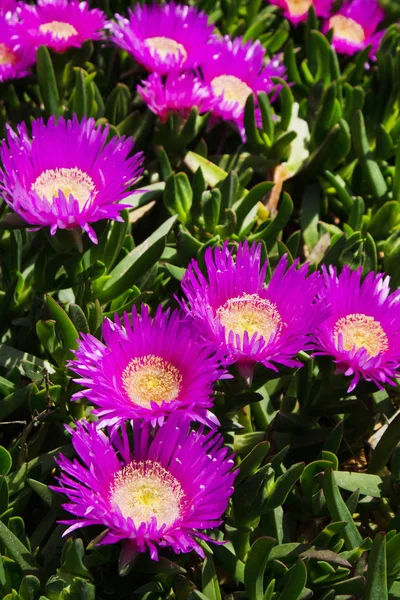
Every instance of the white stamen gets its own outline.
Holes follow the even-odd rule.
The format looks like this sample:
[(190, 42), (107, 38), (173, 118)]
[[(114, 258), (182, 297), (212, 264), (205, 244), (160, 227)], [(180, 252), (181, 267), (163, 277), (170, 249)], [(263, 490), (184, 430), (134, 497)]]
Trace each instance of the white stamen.
[(301, 16), (307, 13), (310, 8), (313, 4), (313, 0), (286, 0), (287, 5), (289, 10), (289, 13), (293, 16)]
[(218, 308), (217, 313), (217, 318), (225, 328), (227, 340), (231, 331), (243, 337), (244, 332), (248, 332), (250, 339), (255, 333), (268, 341), (271, 335), (279, 336), (283, 325), (281, 317), (276, 306), (267, 299), (260, 298), (257, 294), (244, 294), (240, 297), (230, 298), (224, 305)]
[(94, 182), (90, 176), (86, 173), (77, 168), (58, 168), (56, 169), (50, 169), (43, 172), (41, 174), (32, 185), (31, 189), (37, 193), (42, 198), (51, 203), (59, 196), (61, 190), (67, 200), (72, 196), (79, 204), (80, 208), (83, 208), (89, 199), (94, 199), (97, 194)]
[(222, 94), (224, 101), (237, 103), (242, 107), (244, 107), (248, 96), (252, 93), (252, 89), (247, 84), (237, 77), (232, 75), (220, 75), (212, 80), (211, 85), (214, 95), (220, 97)]
[(185, 495), (179, 482), (173, 475), (158, 463), (150, 460), (139, 462), (132, 462), (116, 474), (110, 490), (110, 503), (118, 507), (125, 518), (132, 518), (137, 527), (142, 523), (150, 523), (154, 516), (157, 520), (158, 527), (166, 524), (167, 528), (180, 518), (185, 499)]
[(15, 53), (3, 43), (0, 43), (0, 65), (11, 65), (11, 66), (15, 65), (18, 61), (18, 59)]
[(175, 58), (179, 58), (180, 55), (185, 61), (187, 57), (187, 53), (183, 45), (172, 39), (167, 37), (159, 36), (154, 37), (145, 39), (145, 46), (149, 48), (152, 54), (157, 53), (163, 59), (165, 59), (167, 55), (171, 55)]
[(177, 368), (167, 361), (160, 357), (151, 354), (145, 356), (133, 359), (125, 369), (122, 375), (122, 384), (126, 392), (133, 403), (149, 409), (151, 401), (161, 404), (163, 402), (171, 402), (179, 396), (182, 380), (182, 376)]
[(366, 37), (363, 27), (357, 22), (353, 19), (346, 17), (342, 15), (334, 15), (329, 21), (329, 26), (333, 31), (335, 37), (354, 43), (359, 44), (365, 41)]
[(69, 38), (77, 35), (78, 33), (74, 26), (68, 23), (59, 21), (53, 21), (41, 24), (39, 27), (39, 31), (42, 33), (51, 33), (54, 37), (65, 40)]
[(374, 357), (388, 350), (388, 338), (380, 323), (370, 316), (364, 314), (354, 313), (341, 318), (336, 323), (334, 329), (334, 337), (336, 346), (338, 347), (338, 342), (339, 334), (341, 334), (343, 339), (343, 347), (345, 351), (357, 350), (364, 348), (370, 357)]

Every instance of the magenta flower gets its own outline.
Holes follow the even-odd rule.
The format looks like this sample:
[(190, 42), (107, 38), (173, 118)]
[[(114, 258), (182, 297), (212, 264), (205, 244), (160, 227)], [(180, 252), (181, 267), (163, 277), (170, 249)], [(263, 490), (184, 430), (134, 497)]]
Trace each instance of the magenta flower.
[(162, 423), (164, 417), (171, 413), (185, 414), (191, 419), (214, 424), (219, 422), (207, 409), (212, 406), (213, 385), (221, 376), (218, 358), (198, 343), (198, 334), (194, 327), (183, 322), (178, 312), (164, 311), (159, 307), (153, 320), (145, 306), (139, 315), (134, 307), (131, 322), (126, 312), (122, 321), (116, 316), (114, 322), (107, 319), (103, 326), (104, 344), (91, 335), (83, 335), (76, 353), (76, 359), (69, 366), (82, 377), (75, 382), (85, 386), (84, 390), (75, 394), (73, 400), (85, 397), (99, 408), (95, 412), (103, 424), (110, 425), (129, 419), (141, 418), (156, 423)]
[(211, 95), (208, 88), (204, 86), (200, 79), (189, 72), (182, 74), (172, 74), (168, 75), (164, 83), (160, 74), (154, 73), (137, 88), (150, 110), (160, 117), (161, 121), (165, 122), (170, 114), (177, 113), (187, 118), (191, 110), (195, 107), (198, 109), (199, 114), (206, 112), (212, 108), (212, 102)]
[(272, 94), (277, 89), (271, 77), (284, 77), (285, 67), (276, 57), (265, 64), (266, 57), (264, 49), (259, 42), (250, 42), (244, 43), (240, 37), (232, 40), (227, 35), (223, 38), (214, 38), (212, 43), (203, 50), (205, 56), (201, 64), (205, 84), (208, 88), (214, 101), (213, 113), (225, 120), (235, 122), (244, 138), (244, 110), (247, 98), (252, 93), (257, 94), (261, 92)]
[(64, 535), (84, 526), (101, 525), (108, 530), (99, 544), (111, 544), (124, 540), (124, 556), (149, 550), (152, 560), (158, 560), (158, 547), (170, 547), (177, 553), (195, 550), (202, 558), (204, 554), (196, 539), (212, 540), (201, 531), (218, 527), (233, 490), (233, 485), (236, 473), (231, 471), (234, 465), (232, 457), (228, 457), (220, 435), (190, 431), (188, 421), (172, 417), (154, 433), (147, 424), (126, 425), (114, 432), (110, 438), (94, 424), (79, 422), (75, 431), (68, 428), (72, 436), (72, 442), (79, 459), (72, 461), (61, 455), (57, 462), (60, 468), (59, 487), (51, 488), (68, 496), (69, 502), (63, 507), (78, 518), (63, 522), (70, 525)]
[(208, 16), (193, 7), (171, 3), (160, 5), (156, 4), (143, 6), (136, 4), (133, 11), (129, 10), (129, 20), (119, 15), (115, 15), (117, 23), (111, 23), (107, 26), (111, 31), (116, 44), (131, 54), (137, 62), (145, 66), (147, 70), (162, 75), (172, 72), (178, 72), (198, 66), (204, 52), (204, 47), (208, 42), (214, 26), (208, 24)]
[(277, 6), (284, 11), (284, 16), (295, 25), (307, 19), (308, 13), (311, 7), (313, 6), (318, 17), (328, 17), (330, 13), (334, 0), (269, 0), (269, 3)]
[(203, 276), (196, 261), (192, 261), (182, 281), (182, 288), (188, 302), (182, 305), (197, 325), (205, 340), (225, 353), (227, 364), (236, 362), (243, 375), (251, 376), (255, 363), (259, 362), (276, 371), (275, 363), (293, 367), (301, 366), (300, 362), (294, 359), (297, 353), (311, 347), (310, 333), (324, 318), (326, 310), (322, 303), (316, 301), (321, 279), (317, 272), (307, 277), (308, 264), (298, 268), (298, 260), (287, 269), (287, 258), (282, 258), (276, 268), (269, 284), (265, 286), (267, 263), (261, 264), (261, 245), (253, 244), (250, 248), (246, 242), (239, 245), (235, 261), (225, 242), (223, 248), (207, 249), (205, 256), (207, 278)]
[(36, 61), (35, 51), (32, 48), (21, 45), (19, 38), (15, 32), (15, 25), (0, 15), (0, 82), (24, 77), (29, 74), (29, 69)]
[(323, 274), (325, 285), (324, 295), (331, 309), (331, 315), (318, 328), (316, 334), (316, 342), (318, 353), (333, 356), (339, 372), (352, 377), (348, 392), (355, 388), (361, 378), (373, 382), (381, 389), (385, 383), (394, 384), (393, 379), (400, 376), (399, 368), (400, 364), (400, 291), (390, 294), (389, 279), (382, 274), (369, 273), (361, 283), (362, 268), (352, 272), (347, 265), (338, 277), (335, 268), (331, 266), (328, 271), (323, 266)]
[(17, 7), (17, 3), (16, 0), (0, 0), (0, 15), (4, 15), (7, 13), (11, 13), (15, 11)]
[(75, 116), (72, 120), (50, 118), (46, 125), (41, 118), (32, 122), (32, 140), (24, 123), (17, 126), (17, 134), (7, 125), (7, 138), (0, 147), (0, 158), (4, 167), (0, 171), (0, 188), (8, 205), (28, 223), (38, 228), (48, 226), (52, 235), (59, 229), (70, 229), (79, 227), (86, 231), (93, 242), (97, 242), (96, 235), (90, 223), (103, 219), (121, 219), (118, 213), (127, 206), (118, 203), (131, 193), (127, 190), (137, 179), (141, 173), (142, 153), (130, 156), (134, 140), (114, 137), (107, 142), (109, 129), (96, 126), (94, 119), (83, 119), (80, 123)]
[(351, 55), (371, 45), (371, 58), (375, 55), (385, 31), (376, 32), (377, 27), (384, 18), (384, 13), (377, 0), (347, 0), (339, 11), (326, 22), (323, 29), (324, 34), (331, 29), (333, 30), (333, 37), (332, 44), (336, 51), (340, 53)]
[(39, 0), (35, 6), (31, 6), (21, 3), (19, 10), (20, 21), (19, 26), (19, 34), (26, 42), (36, 48), (42, 45), (52, 48), (60, 53), (71, 47), (80, 47), (86, 40), (96, 40), (101, 38), (101, 32), (105, 24), (105, 15), (100, 9), (89, 10), (88, 3), (75, 0)]

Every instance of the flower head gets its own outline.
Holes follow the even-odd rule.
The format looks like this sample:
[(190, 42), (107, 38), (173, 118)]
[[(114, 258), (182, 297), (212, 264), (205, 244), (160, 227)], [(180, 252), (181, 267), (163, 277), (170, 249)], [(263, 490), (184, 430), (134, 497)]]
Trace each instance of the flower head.
[(35, 63), (36, 59), (34, 50), (28, 46), (22, 45), (18, 35), (16, 35), (16, 29), (14, 24), (10, 21), (6, 20), (4, 16), (0, 16), (0, 82), (24, 77), (29, 74), (29, 68)]
[(328, 17), (333, 4), (334, 0), (269, 0), (270, 4), (273, 4), (281, 8), (284, 12), (284, 16), (294, 24), (297, 25), (298, 23), (306, 20), (311, 7), (313, 6), (318, 17)]
[(36, 48), (42, 45), (52, 48), (60, 53), (71, 47), (80, 47), (85, 41), (100, 39), (102, 30), (105, 24), (105, 15), (100, 9), (89, 10), (88, 3), (75, 0), (39, 0), (35, 6), (30, 6), (21, 3), (19, 10), (20, 21), (19, 26), (19, 34), (26, 42)]
[(215, 417), (207, 410), (212, 404), (213, 385), (221, 376), (218, 359), (199, 343), (197, 332), (193, 326), (184, 322), (178, 312), (163, 311), (159, 306), (153, 320), (144, 306), (139, 315), (134, 307), (131, 322), (126, 312), (122, 321), (116, 316), (114, 322), (107, 319), (103, 327), (104, 344), (90, 335), (83, 335), (76, 353), (76, 358), (69, 366), (82, 377), (76, 381), (85, 386), (85, 390), (74, 395), (74, 399), (85, 397), (99, 408), (95, 411), (105, 424), (111, 425), (127, 419), (140, 418), (154, 422), (161, 422), (169, 414), (178, 412), (191, 418), (205, 422), (216, 421)]
[(129, 194), (127, 188), (133, 184), (141, 173), (142, 153), (129, 157), (134, 141), (115, 137), (107, 142), (108, 128), (97, 127), (94, 119), (83, 119), (80, 123), (75, 116), (72, 120), (50, 118), (46, 125), (41, 118), (32, 122), (32, 140), (24, 123), (18, 125), (16, 133), (8, 126), (7, 135), (0, 148), (0, 158), (4, 167), (0, 172), (0, 188), (9, 206), (28, 223), (37, 227), (49, 226), (52, 235), (58, 229), (68, 229), (79, 227), (88, 233), (93, 242), (98, 241), (90, 223), (103, 219), (120, 219), (119, 213), (126, 206), (117, 203)]
[(276, 57), (272, 59), (265, 65), (265, 51), (259, 42), (250, 42), (244, 43), (240, 37), (232, 40), (227, 35), (223, 38), (216, 38), (204, 50), (205, 56), (201, 64), (204, 81), (214, 101), (213, 108), (213, 113), (225, 120), (235, 122), (244, 138), (244, 108), (249, 95), (263, 92), (270, 94), (278, 89), (272, 81), (272, 77), (284, 77), (285, 67)]
[(142, 85), (137, 88), (150, 110), (159, 116), (162, 122), (165, 122), (171, 113), (179, 113), (186, 119), (191, 111), (195, 106), (201, 114), (206, 112), (212, 108), (211, 95), (207, 87), (204, 86), (200, 79), (189, 72), (182, 74), (172, 74), (168, 75), (164, 83), (160, 75), (156, 73), (151, 74), (147, 80), (142, 82)]
[(137, 3), (133, 10), (129, 12), (129, 20), (116, 14), (117, 23), (109, 24), (115, 43), (132, 55), (138, 63), (143, 64), (147, 70), (162, 75), (172, 72), (178, 72), (198, 66), (201, 60), (205, 45), (208, 43), (213, 27), (208, 24), (208, 15), (190, 6), (171, 3), (162, 5), (155, 4), (142, 6)]
[(384, 18), (384, 13), (377, 0), (347, 0), (338, 12), (327, 21), (323, 29), (324, 33), (331, 29), (333, 30), (333, 37), (332, 44), (337, 52), (351, 55), (371, 45), (371, 56), (374, 56), (384, 34), (384, 31), (376, 33), (377, 27)]
[(338, 277), (335, 267), (323, 268), (323, 274), (325, 286), (324, 295), (332, 313), (318, 328), (316, 334), (316, 342), (318, 353), (333, 356), (339, 371), (352, 378), (348, 392), (353, 390), (361, 378), (374, 382), (380, 389), (384, 383), (393, 383), (393, 378), (400, 376), (400, 292), (390, 293), (389, 283), (390, 279), (381, 274), (369, 273), (365, 279), (361, 282), (362, 268), (352, 272), (347, 265)]
[[(132, 553), (150, 550), (151, 559), (158, 560), (158, 547), (171, 547), (173, 551), (185, 553), (194, 550), (203, 557), (203, 552), (195, 538), (210, 540), (203, 534), (201, 530), (218, 527), (233, 490), (235, 475), (232, 471), (233, 459), (227, 456), (227, 448), (223, 447), (221, 436), (211, 433), (206, 435), (201, 431), (195, 432), (190, 430), (188, 420), (171, 417), (157, 431), (152, 431), (148, 424), (124, 425), (120, 430), (114, 431), (110, 438), (94, 424), (79, 422), (75, 431), (68, 428), (72, 436), (72, 442), (79, 459), (72, 461), (62, 456), (57, 461), (61, 471), (59, 486), (52, 489), (67, 495), (70, 501), (63, 507), (78, 518), (64, 522), (71, 525), (64, 535), (84, 526), (99, 525), (109, 529), (100, 543), (109, 544), (123, 540)], [(133, 442), (129, 441), (133, 432)]]
[(192, 261), (182, 281), (182, 288), (189, 305), (183, 305), (203, 334), (203, 338), (225, 352), (227, 364), (237, 362), (242, 373), (251, 373), (255, 363), (259, 362), (276, 371), (275, 363), (291, 366), (301, 366), (293, 357), (300, 351), (310, 348), (310, 333), (324, 318), (324, 307), (315, 299), (320, 287), (320, 275), (315, 273), (307, 277), (308, 265), (298, 266), (297, 261), (287, 269), (287, 260), (284, 256), (277, 266), (269, 284), (264, 286), (267, 264), (261, 265), (261, 246), (254, 244), (250, 248), (247, 243), (239, 245), (235, 261), (225, 242), (223, 248), (208, 249), (205, 255), (207, 279), (201, 272), (196, 261)]

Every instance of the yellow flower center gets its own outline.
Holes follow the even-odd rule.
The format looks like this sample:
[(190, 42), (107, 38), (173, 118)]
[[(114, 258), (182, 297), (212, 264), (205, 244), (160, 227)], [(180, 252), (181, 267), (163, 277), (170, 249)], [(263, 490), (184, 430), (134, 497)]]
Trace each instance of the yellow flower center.
[(159, 54), (162, 59), (165, 59), (167, 55), (172, 55), (176, 58), (182, 57), (185, 61), (187, 57), (187, 53), (183, 45), (172, 39), (167, 37), (159, 36), (155, 36), (157, 37), (147, 38), (144, 43), (146, 47), (148, 47), (153, 54), (155, 53)]
[(334, 35), (335, 37), (349, 41), (358, 44), (364, 42), (366, 38), (364, 30), (361, 25), (354, 20), (350, 18), (346, 17), (342, 15), (337, 15), (330, 18), (329, 25), (330, 29), (333, 29)]
[(141, 523), (151, 523), (152, 518), (156, 517), (158, 526), (165, 524), (168, 528), (180, 517), (185, 495), (179, 482), (173, 475), (159, 464), (150, 460), (139, 462), (132, 462), (116, 474), (110, 490), (110, 498), (111, 504), (118, 507), (125, 518), (132, 518), (137, 527)]
[(74, 199), (78, 201), (80, 208), (83, 208), (86, 203), (90, 198), (94, 198), (97, 193), (94, 182), (89, 175), (77, 168), (60, 168), (45, 170), (36, 180), (30, 188), (50, 203), (59, 196), (60, 190), (64, 195), (67, 200), (72, 195)]
[(228, 102), (238, 103), (243, 108), (248, 97), (252, 92), (252, 89), (238, 77), (231, 75), (220, 75), (212, 80), (211, 85), (214, 95), (219, 96), (223, 95), (223, 99)]
[(78, 34), (78, 32), (75, 27), (68, 23), (59, 21), (53, 21), (39, 25), (39, 31), (42, 33), (51, 33), (55, 37), (62, 39), (67, 39)]
[(138, 405), (149, 409), (151, 401), (161, 404), (163, 402), (171, 402), (179, 396), (182, 380), (182, 376), (179, 370), (169, 362), (160, 357), (151, 354), (145, 356), (133, 359), (124, 370), (122, 376), (122, 385), (132, 402)]
[(308, 11), (313, 4), (313, 0), (286, 0), (287, 7), (291, 15), (295, 16), (299, 16), (303, 15), (308, 12)]
[(3, 43), (0, 43), (0, 65), (11, 65), (11, 66), (15, 65), (18, 61), (18, 59), (15, 53)]
[(260, 298), (257, 294), (248, 295), (244, 294), (243, 296), (229, 299), (224, 305), (218, 308), (217, 312), (217, 316), (220, 322), (225, 328), (226, 339), (228, 340), (230, 331), (243, 336), (244, 332), (248, 332), (249, 338), (256, 334), (268, 341), (272, 334), (280, 334), (283, 325), (281, 317), (275, 305), (268, 300)]
[(334, 337), (336, 346), (338, 346), (338, 338), (341, 333), (343, 337), (343, 346), (346, 351), (350, 351), (354, 348), (357, 351), (363, 347), (371, 358), (388, 350), (388, 340), (385, 332), (380, 323), (371, 316), (355, 313), (339, 319), (336, 323), (334, 329)]

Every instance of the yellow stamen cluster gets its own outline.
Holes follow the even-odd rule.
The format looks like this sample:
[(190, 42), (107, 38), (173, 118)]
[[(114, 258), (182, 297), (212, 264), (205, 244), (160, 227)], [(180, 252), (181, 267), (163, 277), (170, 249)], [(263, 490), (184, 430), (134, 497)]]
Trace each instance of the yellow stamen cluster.
[(252, 93), (252, 89), (238, 77), (231, 75), (220, 75), (212, 80), (211, 85), (214, 94), (217, 96), (223, 95), (223, 99), (228, 102), (233, 102), (237, 103), (242, 107), (244, 107), (248, 96)]
[(260, 298), (257, 294), (243, 294), (241, 297), (231, 298), (222, 306), (217, 309), (217, 317), (222, 325), (225, 327), (226, 335), (226, 339), (228, 339), (230, 330), (243, 337), (244, 331), (248, 333), (250, 339), (255, 333), (268, 341), (272, 334), (279, 335), (283, 325), (281, 317), (275, 305), (267, 299)]
[(18, 59), (15, 53), (3, 43), (0, 43), (0, 65), (11, 65), (11, 66), (15, 65), (18, 61)]
[(361, 25), (354, 20), (348, 17), (341, 15), (336, 15), (331, 18), (329, 22), (329, 26), (334, 32), (334, 36), (347, 41), (358, 44), (364, 42), (366, 38), (364, 30)]
[(334, 337), (336, 346), (338, 346), (339, 333), (343, 336), (343, 346), (346, 351), (350, 351), (354, 348), (357, 350), (364, 348), (370, 357), (374, 357), (388, 350), (388, 338), (380, 323), (370, 316), (364, 314), (354, 313), (341, 318), (336, 323), (334, 329)]
[(32, 191), (35, 191), (40, 197), (45, 199), (51, 204), (55, 198), (59, 197), (59, 192), (62, 191), (67, 200), (72, 195), (78, 202), (82, 209), (90, 197), (94, 198), (96, 194), (95, 184), (89, 175), (77, 168), (58, 168), (44, 171), (31, 186)]
[(182, 376), (179, 370), (169, 362), (160, 357), (151, 354), (145, 356), (133, 359), (124, 370), (122, 376), (122, 384), (127, 394), (133, 403), (149, 409), (151, 401), (161, 404), (163, 402), (170, 402), (174, 400), (179, 396), (182, 380)]
[(150, 460), (138, 462), (132, 462), (116, 474), (110, 490), (110, 500), (111, 504), (118, 507), (125, 518), (132, 518), (137, 527), (142, 523), (151, 523), (152, 518), (156, 517), (158, 526), (165, 524), (168, 528), (180, 517), (185, 497), (184, 491), (176, 478), (158, 463)]
[(313, 0), (286, 0), (287, 6), (290, 14), (294, 16), (299, 16), (303, 15), (308, 12), (308, 11), (313, 4)]
[(57, 21), (53, 21), (41, 24), (38, 30), (42, 33), (51, 33), (55, 37), (65, 40), (78, 34), (78, 32), (73, 25), (65, 22)]
[(144, 43), (147, 48), (149, 48), (152, 53), (156, 53), (163, 59), (165, 59), (167, 55), (172, 55), (178, 59), (180, 55), (185, 61), (187, 57), (187, 53), (183, 45), (172, 39), (167, 37), (159, 36), (155, 36), (157, 37), (147, 38)]

